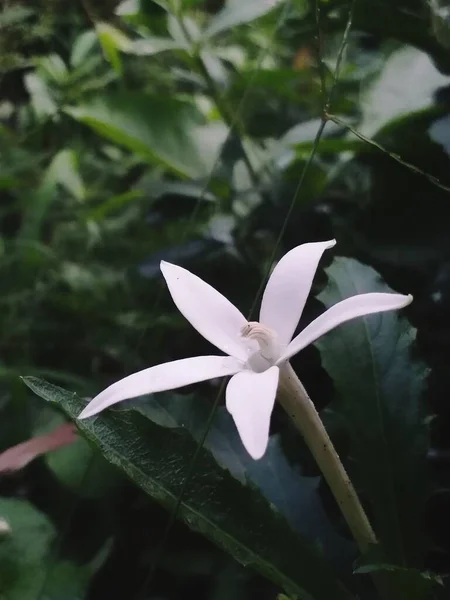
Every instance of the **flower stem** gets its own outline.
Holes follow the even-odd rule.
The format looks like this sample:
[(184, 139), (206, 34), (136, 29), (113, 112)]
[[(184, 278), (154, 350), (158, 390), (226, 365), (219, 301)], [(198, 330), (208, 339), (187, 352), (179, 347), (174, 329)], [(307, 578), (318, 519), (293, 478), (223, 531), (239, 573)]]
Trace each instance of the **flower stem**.
[(377, 539), (353, 486), (330, 439), (317, 411), (302, 384), (288, 362), (281, 368), (279, 388), (279, 398), (280, 402), (299, 430), (305, 440), (333, 494), (356, 542), (362, 554), (366, 553), (370, 546), (377, 543)]

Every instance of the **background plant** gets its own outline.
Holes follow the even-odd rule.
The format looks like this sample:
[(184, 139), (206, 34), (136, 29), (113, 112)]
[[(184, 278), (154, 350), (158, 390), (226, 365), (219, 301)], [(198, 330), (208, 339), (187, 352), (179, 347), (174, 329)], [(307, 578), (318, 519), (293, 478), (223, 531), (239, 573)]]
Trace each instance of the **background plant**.
[[(130, 411), (111, 411), (94, 424), (84, 423), (78, 441), (0, 480), (0, 513), (11, 529), (0, 540), (0, 596), (11, 600), (185, 598), (274, 598), (280, 591), (312, 599), (374, 597), (367, 572), (387, 571), (405, 598), (446, 597), (449, 566), (449, 293), (448, 178), (450, 65), (446, 3), (420, 0), (292, 1), (143, 1), (69, 3), (58, 0), (29, 2), (3, 1), (0, 16), (0, 230), (1, 309), (0, 314), (1, 399), (0, 441), (2, 450), (54, 428), (79, 412), (85, 398), (128, 373), (160, 362), (207, 352), (209, 347), (175, 312), (158, 270), (162, 258), (189, 268), (226, 294), (246, 314), (252, 310), (271, 261), (301, 242), (337, 237), (337, 256), (320, 271), (300, 327), (304, 326), (328, 304), (358, 292), (392, 289), (416, 297), (403, 318), (388, 314), (347, 325), (297, 356), (293, 364), (319, 410), (363, 500), (382, 545), (382, 553), (361, 564), (320, 473), (282, 411), (276, 410), (268, 458), (257, 464), (243, 454), (223, 407), (219, 407), (202, 449), (198, 450), (219, 388), (214, 383), (129, 403)], [(67, 393), (35, 379), (28, 382), (49, 404), (24, 387), (20, 375), (44, 379), (71, 391)]]

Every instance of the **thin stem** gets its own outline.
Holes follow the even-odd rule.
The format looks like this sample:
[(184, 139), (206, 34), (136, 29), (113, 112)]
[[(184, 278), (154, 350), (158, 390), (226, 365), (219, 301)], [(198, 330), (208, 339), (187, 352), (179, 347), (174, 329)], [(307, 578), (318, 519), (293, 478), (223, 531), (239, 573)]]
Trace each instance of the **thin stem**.
[[(352, 484), (333, 445), (314, 405), (290, 364), (286, 363), (281, 369), (278, 392), (278, 399), (285, 410), (291, 418), (307, 444), (333, 494), (355, 540), (359, 549), (363, 555), (367, 553), (369, 549), (378, 543), (376, 536)], [(372, 578), (380, 598), (387, 600), (397, 600), (398, 595), (390, 577), (390, 573), (373, 573)]]
[(351, 482), (316, 410), (306, 391), (289, 363), (287, 363), (281, 370), (279, 390), (279, 398), (280, 402), (299, 430), (313, 455), (338, 504), (341, 511), (362, 554), (367, 553), (369, 547), (377, 543), (377, 539)]

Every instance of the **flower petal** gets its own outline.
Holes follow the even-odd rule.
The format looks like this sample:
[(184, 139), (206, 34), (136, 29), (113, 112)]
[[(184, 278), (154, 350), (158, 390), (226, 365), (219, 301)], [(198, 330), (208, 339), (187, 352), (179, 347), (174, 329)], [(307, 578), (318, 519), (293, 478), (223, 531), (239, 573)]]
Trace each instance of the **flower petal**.
[(80, 414), (78, 418), (83, 419), (94, 415), (114, 404), (123, 400), (143, 395), (177, 388), (213, 378), (236, 374), (243, 368), (243, 364), (233, 357), (211, 356), (201, 356), (164, 363), (145, 369), (126, 377), (111, 385), (95, 397)]
[(269, 279), (263, 295), (260, 313), (260, 322), (276, 332), (282, 346), (287, 345), (291, 340), (304, 308), (313, 280), (318, 265), (324, 251), (336, 245), (334, 240), (324, 242), (306, 243), (296, 247), (283, 256), (275, 267)]
[(240, 311), (221, 294), (211, 286), (195, 275), (183, 268), (161, 260), (161, 269), (173, 300), (178, 309), (200, 334), (218, 348), (230, 355), (243, 360), (248, 359), (248, 352), (244, 341), (241, 337), (241, 330), (248, 323)]
[(276, 364), (280, 364), (337, 326), (354, 318), (375, 313), (397, 309), (401, 309), (411, 303), (412, 299), (411, 295), (392, 294), (386, 293), (368, 293), (354, 296), (344, 300), (336, 304), (330, 308), (311, 323), (293, 339), (282, 356)]
[(275, 366), (261, 373), (257, 373), (250, 371), (243, 371), (231, 378), (226, 390), (226, 406), (233, 418), (244, 446), (252, 458), (257, 459), (261, 458), (264, 454), (268, 443), (270, 420), (275, 401), (279, 375), (279, 368)]

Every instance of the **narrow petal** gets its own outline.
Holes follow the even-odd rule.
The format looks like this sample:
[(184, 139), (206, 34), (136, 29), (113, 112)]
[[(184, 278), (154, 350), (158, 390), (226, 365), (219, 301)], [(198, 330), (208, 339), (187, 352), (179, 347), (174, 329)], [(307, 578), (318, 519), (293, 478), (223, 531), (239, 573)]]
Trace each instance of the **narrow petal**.
[(257, 459), (261, 458), (264, 454), (268, 443), (270, 420), (275, 400), (279, 375), (279, 368), (275, 366), (261, 373), (257, 373), (250, 371), (243, 371), (234, 376), (228, 384), (226, 392), (226, 406), (233, 418), (244, 446), (252, 458)]
[(313, 280), (318, 265), (324, 251), (336, 245), (334, 240), (324, 242), (306, 243), (296, 247), (283, 256), (275, 267), (266, 286), (262, 300), (260, 315), (260, 322), (273, 330), (277, 332), (280, 344), (285, 347), (291, 340), (304, 308)]
[(240, 311), (221, 294), (211, 286), (195, 275), (183, 268), (161, 260), (161, 269), (173, 300), (178, 309), (200, 334), (218, 348), (231, 356), (244, 360), (248, 359), (248, 352), (244, 341), (241, 337), (241, 330), (248, 323)]
[(243, 368), (243, 364), (233, 357), (211, 356), (199, 356), (165, 363), (145, 369), (126, 377), (111, 385), (95, 397), (80, 414), (78, 418), (83, 419), (94, 415), (118, 402), (143, 395), (177, 388), (214, 378), (235, 374)]
[(334, 305), (316, 319), (294, 338), (278, 362), (280, 364), (337, 326), (354, 318), (385, 311), (400, 309), (410, 304), (412, 300), (412, 296), (408, 295), (381, 293), (368, 293), (354, 296), (344, 300)]

